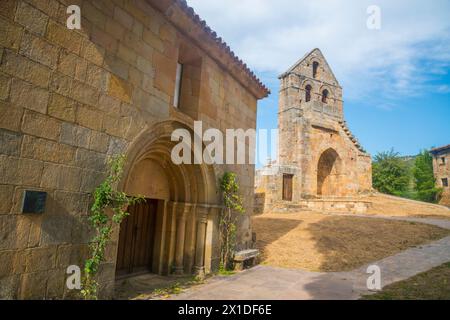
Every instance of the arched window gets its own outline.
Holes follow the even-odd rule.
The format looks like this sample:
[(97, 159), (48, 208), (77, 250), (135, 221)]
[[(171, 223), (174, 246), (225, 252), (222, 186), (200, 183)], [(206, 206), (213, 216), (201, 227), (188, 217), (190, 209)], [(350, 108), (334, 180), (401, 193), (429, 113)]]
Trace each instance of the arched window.
[(319, 64), (318, 62), (313, 62), (313, 78), (316, 78), (317, 76)]
[(324, 91), (323, 89), (322, 96), (322, 101), (323, 103), (327, 103), (327, 101), (329, 93), (327, 89), (325, 89)]
[(311, 85), (307, 85), (305, 88), (305, 102), (309, 102), (311, 99), (311, 92), (312, 88)]

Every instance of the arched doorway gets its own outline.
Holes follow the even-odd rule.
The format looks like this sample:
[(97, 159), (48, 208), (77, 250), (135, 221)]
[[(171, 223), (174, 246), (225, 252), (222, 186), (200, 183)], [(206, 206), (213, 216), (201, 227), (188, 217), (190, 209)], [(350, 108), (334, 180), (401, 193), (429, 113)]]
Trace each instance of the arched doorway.
[(340, 186), (339, 181), (341, 173), (341, 160), (337, 152), (333, 149), (329, 148), (321, 154), (318, 162), (317, 171), (317, 196), (339, 196), (339, 188)]
[(130, 149), (127, 158), (127, 166), (125, 170), (125, 178), (121, 186), (125, 193), (132, 195), (143, 195), (146, 199), (145, 203), (134, 206), (128, 209), (130, 216), (125, 219), (119, 230), (116, 272), (118, 276), (144, 272), (150, 272), (160, 274), (202, 272), (206, 261), (211, 258), (212, 252), (208, 256), (204, 249), (211, 245), (206, 243), (206, 230), (208, 223), (212, 223), (214, 214), (214, 207), (217, 202), (217, 197), (214, 168), (203, 164), (187, 164), (175, 165), (171, 159), (171, 150), (178, 143), (171, 141), (171, 134), (176, 129), (186, 129), (192, 134), (192, 129), (185, 124), (175, 121), (167, 121), (153, 127), (150, 131), (143, 133)]

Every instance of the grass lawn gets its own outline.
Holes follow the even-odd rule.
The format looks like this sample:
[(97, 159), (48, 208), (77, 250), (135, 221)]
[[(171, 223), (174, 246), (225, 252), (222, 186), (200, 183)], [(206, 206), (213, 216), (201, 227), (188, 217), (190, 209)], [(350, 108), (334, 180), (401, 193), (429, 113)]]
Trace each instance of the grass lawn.
[(253, 227), (257, 235), (257, 246), (262, 252), (261, 264), (289, 268), (295, 268), (316, 271), (345, 271), (354, 269), (370, 262), (376, 261), (409, 248), (445, 237), (450, 234), (450, 230), (446, 230), (434, 226), (417, 223), (360, 217), (327, 215), (318, 213), (301, 212), (297, 213), (264, 214), (253, 218)]
[(369, 300), (450, 300), (450, 262), (423, 273), (417, 275), (407, 280), (397, 282), (385, 287), (381, 292), (375, 294), (363, 296), (362, 299)]

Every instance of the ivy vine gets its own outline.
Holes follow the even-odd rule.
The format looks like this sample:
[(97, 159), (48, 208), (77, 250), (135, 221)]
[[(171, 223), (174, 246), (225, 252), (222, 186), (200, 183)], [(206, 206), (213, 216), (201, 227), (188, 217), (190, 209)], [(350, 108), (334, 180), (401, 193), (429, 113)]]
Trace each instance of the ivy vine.
[(236, 229), (237, 214), (243, 214), (245, 211), (242, 204), (242, 199), (239, 193), (239, 186), (236, 174), (232, 172), (225, 172), (220, 181), (220, 189), (222, 193), (224, 205), (225, 207), (220, 216), (220, 220), (219, 224), (221, 244), (220, 267), (220, 272), (224, 272), (231, 269), (234, 265), (232, 260), (236, 245)]
[(105, 249), (111, 237), (111, 233), (114, 225), (119, 225), (129, 213), (126, 211), (128, 207), (144, 200), (143, 196), (133, 197), (129, 196), (123, 192), (117, 191), (117, 185), (121, 178), (123, 173), (123, 169), (126, 158), (123, 154), (108, 159), (109, 173), (105, 180), (95, 189), (94, 196), (94, 202), (90, 211), (89, 221), (94, 230), (94, 236), (89, 246), (90, 250), (90, 256), (85, 262), (81, 293), (84, 299), (89, 300), (97, 299), (98, 291), (98, 283), (96, 277), (101, 264), (105, 259)]

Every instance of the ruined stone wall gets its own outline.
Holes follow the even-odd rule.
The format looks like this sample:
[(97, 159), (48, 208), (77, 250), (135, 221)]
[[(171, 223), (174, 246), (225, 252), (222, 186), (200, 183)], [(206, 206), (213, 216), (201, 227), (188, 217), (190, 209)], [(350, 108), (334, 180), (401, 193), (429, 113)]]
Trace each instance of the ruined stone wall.
[[(204, 128), (256, 128), (256, 98), (214, 60), (171, 24), (164, 16), (143, 0), (47, 1), (30, 0), (26, 1), (2, 0), (0, 4), (0, 236), (0, 298), (68, 298), (72, 293), (65, 288), (65, 270), (69, 264), (82, 265), (87, 253), (87, 244), (91, 237), (87, 225), (88, 210), (92, 200), (92, 192), (105, 175), (107, 156), (127, 151), (140, 133), (167, 119), (179, 119), (191, 123), (194, 119), (172, 107), (175, 82), (175, 72), (181, 43), (190, 45), (202, 61), (197, 118), (204, 121)], [(248, 165), (218, 167), (216, 174), (217, 180), (227, 169), (237, 172), (246, 209), (251, 210), (255, 167)], [(37, 215), (21, 214), (22, 195), (25, 189), (46, 191), (48, 195), (45, 213)], [(107, 262), (102, 266), (100, 282), (108, 284), (104, 291), (111, 293), (114, 282), (117, 237), (115, 233), (115, 239), (107, 249)], [(82, 30), (66, 29), (67, 5), (80, 4), (82, 17)], [(252, 240), (249, 215), (241, 217), (238, 233), (239, 246), (245, 247)]]

